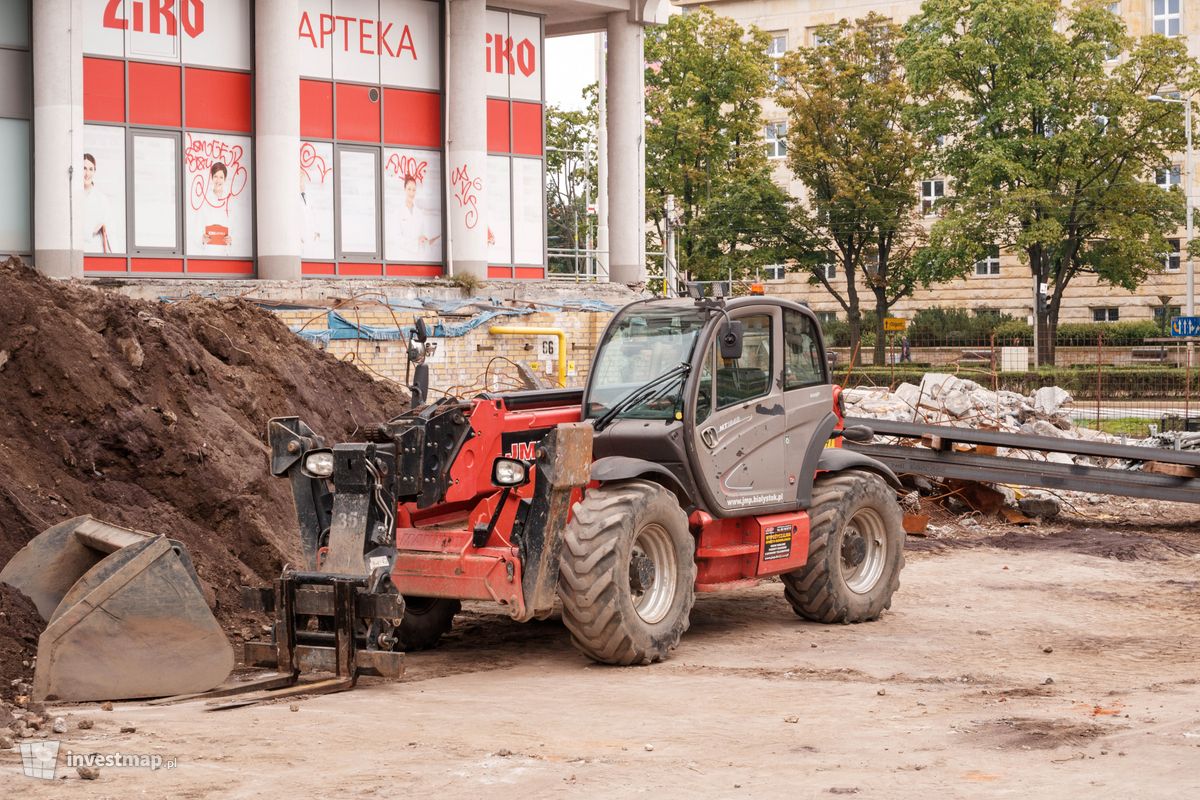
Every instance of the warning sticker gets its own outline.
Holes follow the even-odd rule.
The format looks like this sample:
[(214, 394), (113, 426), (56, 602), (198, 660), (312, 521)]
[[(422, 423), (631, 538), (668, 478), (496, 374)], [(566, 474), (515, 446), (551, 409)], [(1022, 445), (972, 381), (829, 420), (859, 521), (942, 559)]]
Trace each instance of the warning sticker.
[(795, 530), (795, 525), (788, 524), (769, 527), (764, 530), (763, 555), (763, 561), (786, 559), (790, 557), (791, 553), (793, 534)]

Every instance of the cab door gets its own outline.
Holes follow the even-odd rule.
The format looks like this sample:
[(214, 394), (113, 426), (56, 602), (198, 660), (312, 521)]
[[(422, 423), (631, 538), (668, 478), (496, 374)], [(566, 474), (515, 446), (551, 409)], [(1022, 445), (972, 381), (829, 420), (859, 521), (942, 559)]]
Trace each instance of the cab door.
[(812, 480), (816, 458), (828, 440), (829, 432), (834, 426), (832, 390), (818, 326), (815, 318), (797, 309), (783, 308), (783, 388), (787, 422), (784, 440), (787, 456), (787, 470), (789, 478), (797, 487)]
[(704, 486), (718, 515), (730, 516), (776, 510), (782, 505), (794, 506), (794, 491), (788, 491), (784, 435), (787, 419), (783, 396), (781, 338), (783, 333), (781, 307), (764, 305), (738, 308), (729, 315), (742, 322), (744, 331), (742, 356), (735, 360), (722, 360), (715, 338), (708, 339), (697, 384), (695, 422), (690, 435), (696, 460), (695, 480)]

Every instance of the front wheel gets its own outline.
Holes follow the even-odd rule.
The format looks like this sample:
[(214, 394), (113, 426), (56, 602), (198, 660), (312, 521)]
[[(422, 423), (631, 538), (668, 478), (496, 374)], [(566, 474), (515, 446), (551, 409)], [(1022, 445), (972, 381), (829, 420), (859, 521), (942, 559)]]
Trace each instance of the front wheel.
[(662, 660), (677, 644), (689, 625), (696, 575), (694, 545), (685, 514), (673, 493), (660, 485), (643, 481), (631, 481), (589, 490), (573, 510), (573, 516), (565, 530), (559, 585), (564, 622), (577, 649), (598, 662), (619, 665), (646, 664)]
[(901, 512), (894, 493), (878, 476), (858, 470), (819, 477), (813, 487), (813, 501), (809, 510), (810, 538), (808, 562), (801, 569), (782, 576), (786, 597), (796, 613), (803, 618), (824, 623), (853, 623), (874, 620), (891, 606), (892, 597), (899, 586), (899, 575), (904, 564), (905, 535)]
[(460, 601), (452, 599), (420, 597), (405, 597), (405, 610), (400, 624), (396, 630), (396, 636), (400, 649), (409, 652), (423, 650), (434, 647), (452, 626), (454, 617), (461, 609)]

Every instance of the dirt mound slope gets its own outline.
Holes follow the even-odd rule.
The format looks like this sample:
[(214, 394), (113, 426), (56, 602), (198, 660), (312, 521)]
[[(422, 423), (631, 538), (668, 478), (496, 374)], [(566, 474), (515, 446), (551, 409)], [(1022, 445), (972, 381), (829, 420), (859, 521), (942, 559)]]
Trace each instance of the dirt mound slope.
[(233, 628), (243, 621), (236, 586), (273, 579), (285, 562), (298, 563), (296, 520), (288, 482), (269, 476), (265, 431), (270, 417), (298, 415), (329, 441), (350, 438), (359, 427), (395, 415), (406, 401), (402, 389), (378, 381), (304, 342), (270, 314), (245, 301), (194, 299), (172, 304), (138, 301), (78, 284), (54, 282), (12, 261), (0, 266), (0, 447), (0, 566), (43, 528), (80, 514), (180, 539), (189, 548), (209, 601), (224, 624)]
[(4, 583), (0, 583), (0, 680), (0, 698), (13, 697), (17, 690), (10, 682), (15, 678), (31, 679), (33, 671), (31, 666), (36, 655), (38, 638), (45, 624), (32, 601), (18, 590)]

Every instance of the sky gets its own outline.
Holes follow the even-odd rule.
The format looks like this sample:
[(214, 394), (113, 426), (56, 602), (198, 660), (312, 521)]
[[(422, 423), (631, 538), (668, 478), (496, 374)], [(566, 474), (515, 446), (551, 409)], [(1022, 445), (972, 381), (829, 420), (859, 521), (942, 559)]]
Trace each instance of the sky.
[(597, 80), (595, 60), (595, 33), (571, 36), (547, 38), (545, 65), (547, 102), (569, 110), (584, 110), (583, 88)]

